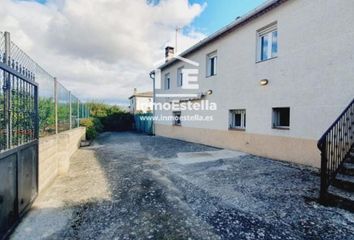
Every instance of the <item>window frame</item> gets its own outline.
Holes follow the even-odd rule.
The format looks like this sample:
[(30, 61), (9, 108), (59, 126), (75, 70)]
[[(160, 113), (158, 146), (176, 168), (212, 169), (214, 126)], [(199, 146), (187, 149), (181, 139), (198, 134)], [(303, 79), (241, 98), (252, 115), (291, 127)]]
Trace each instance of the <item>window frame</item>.
[[(247, 116), (246, 109), (232, 109), (230, 110), (229, 111), (229, 129), (232, 130), (238, 130), (245, 131), (247, 126)], [(236, 126), (236, 114), (240, 114), (241, 116), (240, 122), (240, 126)]]
[[(279, 47), (279, 33), (278, 29), (277, 22), (274, 22), (258, 30), (257, 29), (256, 40), (256, 63), (262, 62), (277, 58), (278, 57)], [(263, 42), (262, 40), (266, 35), (267, 37), (267, 54), (267, 58), (263, 59), (263, 50), (264, 50), (263, 46)], [(274, 34), (276, 31), (276, 51), (274, 55), (273, 51), (273, 46)]]
[[(273, 107), (272, 110), (272, 127), (273, 129), (290, 130), (291, 122), (291, 111), (290, 107)], [(282, 109), (288, 109), (288, 117), (287, 115), (288, 121), (288, 126), (284, 125), (281, 125), (281, 114), (280, 110)]]
[(177, 87), (182, 88), (183, 84), (183, 78), (184, 80), (183, 76), (183, 72), (184, 66), (180, 66), (182, 67), (177, 68)]
[[(171, 88), (171, 80), (170, 73), (166, 73), (164, 76), (164, 90), (170, 90)], [(168, 86), (166, 83), (168, 79)]]
[[(207, 54), (206, 57), (206, 77), (212, 77), (217, 75), (217, 63), (218, 61), (217, 52), (216, 50), (212, 52)], [(211, 71), (211, 67), (210, 60), (213, 59), (214, 59), (213, 66), (213, 71)]]
[[(182, 126), (181, 117), (181, 111), (174, 111), (172, 112), (173, 120), (172, 125), (175, 126)], [(179, 115), (178, 120), (174, 119), (178, 116), (176, 115)]]

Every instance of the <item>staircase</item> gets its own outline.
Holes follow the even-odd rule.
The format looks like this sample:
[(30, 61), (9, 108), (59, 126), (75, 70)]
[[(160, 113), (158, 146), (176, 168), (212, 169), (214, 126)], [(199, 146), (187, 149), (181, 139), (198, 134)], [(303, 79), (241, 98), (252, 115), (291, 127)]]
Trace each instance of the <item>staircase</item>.
[(338, 206), (354, 212), (354, 98), (343, 112), (323, 135), (318, 142), (318, 147), (321, 152), (321, 182), (320, 201), (327, 205)]
[(335, 206), (341, 207), (354, 212), (354, 147), (352, 147), (349, 156), (345, 159), (341, 168), (339, 169), (333, 182), (328, 189), (327, 198), (328, 204)]

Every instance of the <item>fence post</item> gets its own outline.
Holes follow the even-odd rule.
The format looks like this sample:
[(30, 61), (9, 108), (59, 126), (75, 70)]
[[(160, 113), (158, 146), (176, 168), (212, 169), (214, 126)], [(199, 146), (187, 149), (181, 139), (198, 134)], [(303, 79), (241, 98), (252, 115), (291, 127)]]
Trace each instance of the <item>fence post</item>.
[(55, 133), (58, 134), (58, 97), (57, 80), (58, 79), (54, 78), (54, 92), (55, 114)]
[(80, 124), (80, 102), (78, 98), (77, 105), (77, 125), (79, 128)]
[(70, 117), (69, 120), (70, 128), (68, 129), (72, 129), (72, 105), (71, 107), (72, 101), (72, 95), (70, 90), (69, 92), (69, 113)]
[[(10, 74), (4, 71), (4, 83), (5, 107), (4, 105), (5, 110), (6, 124), (6, 129), (7, 133), (6, 140), (7, 149), (11, 148), (12, 142), (12, 123), (11, 102), (11, 83)], [(5, 53), (4, 57), (5, 59), (5, 63), (9, 66), (11, 66), (11, 42), (10, 35), (9, 31), (4, 33)]]

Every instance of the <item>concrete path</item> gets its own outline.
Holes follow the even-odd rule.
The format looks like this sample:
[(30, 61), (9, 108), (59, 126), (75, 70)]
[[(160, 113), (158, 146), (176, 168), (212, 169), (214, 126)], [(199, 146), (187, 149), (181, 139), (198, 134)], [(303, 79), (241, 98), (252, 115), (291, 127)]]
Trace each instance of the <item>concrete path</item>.
[(38, 198), (33, 208), (14, 233), (11, 239), (241, 239), (354, 239), (354, 214), (339, 209), (324, 207), (312, 200), (318, 195), (319, 175), (313, 170), (232, 151), (228, 151), (161, 137), (154, 137), (129, 133), (103, 133), (91, 147), (81, 149), (73, 156), (69, 174), (57, 178), (53, 185)]

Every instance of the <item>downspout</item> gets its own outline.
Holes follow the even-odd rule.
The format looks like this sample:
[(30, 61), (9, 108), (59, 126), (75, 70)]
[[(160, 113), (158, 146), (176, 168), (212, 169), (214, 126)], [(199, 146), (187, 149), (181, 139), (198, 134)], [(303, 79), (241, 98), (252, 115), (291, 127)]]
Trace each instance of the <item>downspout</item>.
[(156, 101), (155, 92), (155, 71), (151, 71), (149, 75), (150, 77), (153, 81), (153, 105), (152, 109), (153, 117), (152, 122), (153, 120), (152, 130), (152, 134), (155, 135), (155, 123), (154, 119), (155, 115), (155, 99)]

